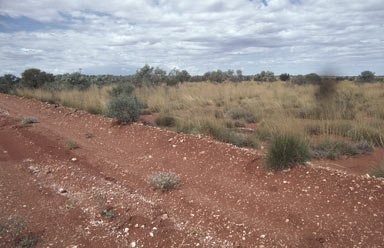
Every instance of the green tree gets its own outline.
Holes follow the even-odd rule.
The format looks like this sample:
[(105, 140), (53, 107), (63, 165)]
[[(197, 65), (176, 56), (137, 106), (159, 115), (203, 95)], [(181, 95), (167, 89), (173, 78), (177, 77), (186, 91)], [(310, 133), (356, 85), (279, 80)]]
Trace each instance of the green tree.
[(22, 86), (29, 88), (40, 88), (43, 84), (54, 81), (54, 75), (43, 71), (39, 71), (41, 70), (36, 68), (26, 69), (22, 74), (22, 76), (21, 80)]
[(2, 77), (0, 77), (0, 93), (9, 93), (13, 87), (14, 88), (16, 86), (20, 79), (17, 77), (11, 74), (6, 74)]
[(361, 73), (358, 78), (359, 78), (359, 81), (366, 82), (370, 82), (374, 80), (375, 78), (375, 73), (374, 73), (370, 71), (367, 70), (362, 72)]
[(290, 75), (288, 73), (284, 73), (282, 74), (281, 74), (279, 78), (280, 78), (281, 81), (288, 81), (290, 79)]

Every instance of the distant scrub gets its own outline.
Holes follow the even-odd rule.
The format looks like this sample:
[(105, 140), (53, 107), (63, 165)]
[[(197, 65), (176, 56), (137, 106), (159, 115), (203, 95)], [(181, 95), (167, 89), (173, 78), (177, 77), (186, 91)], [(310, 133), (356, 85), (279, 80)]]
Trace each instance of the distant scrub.
[(176, 119), (173, 117), (169, 115), (159, 115), (155, 120), (156, 125), (161, 126), (168, 127), (172, 127), (176, 125)]

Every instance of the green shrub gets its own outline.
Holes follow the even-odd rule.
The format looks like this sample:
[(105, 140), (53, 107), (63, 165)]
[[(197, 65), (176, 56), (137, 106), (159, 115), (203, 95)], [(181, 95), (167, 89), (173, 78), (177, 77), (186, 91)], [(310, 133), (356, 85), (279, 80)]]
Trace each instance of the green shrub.
[(167, 191), (172, 189), (176, 189), (180, 187), (181, 183), (179, 176), (172, 172), (155, 172), (148, 178), (148, 182), (154, 189), (158, 189), (163, 191)]
[(272, 136), (272, 132), (271, 132), (268, 130), (264, 128), (257, 128), (254, 132), (254, 134), (259, 140), (264, 141), (268, 141), (270, 140)]
[(305, 79), (306, 83), (313, 84), (320, 84), (321, 82), (321, 78), (318, 74), (314, 73), (310, 73), (310, 74), (305, 75)]
[(305, 140), (304, 140), (299, 136), (295, 134), (287, 133), (276, 133), (272, 138), (268, 147), (266, 162), (267, 169), (278, 170), (289, 168), (301, 163), (305, 162), (311, 158), (310, 150)]
[(176, 119), (174, 117), (167, 115), (159, 115), (155, 120), (156, 125), (166, 127), (172, 127), (176, 125)]
[(120, 121), (129, 123), (130, 122), (136, 122), (139, 117), (141, 112), (142, 104), (135, 96), (119, 96), (121, 97), (114, 98), (110, 100), (107, 106), (107, 114), (105, 114), (109, 117), (115, 118)]
[(91, 133), (89, 132), (88, 132), (87, 132), (84, 134), (85, 138), (90, 139), (91, 138), (95, 136)]
[(384, 178), (384, 161), (381, 161), (381, 162), (377, 164), (374, 168), (370, 170), (369, 175), (372, 176), (379, 178)]

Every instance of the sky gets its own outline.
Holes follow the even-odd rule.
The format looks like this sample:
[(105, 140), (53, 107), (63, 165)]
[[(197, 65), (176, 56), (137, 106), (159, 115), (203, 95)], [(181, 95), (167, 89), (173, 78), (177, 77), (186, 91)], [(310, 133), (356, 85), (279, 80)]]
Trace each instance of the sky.
[(240, 69), (247, 75), (258, 73), (263, 70), (269, 70), (276, 74), (287, 73), (294, 75), (312, 73), (342, 75), (356, 75), (365, 70), (373, 71), (378, 75), (384, 75), (384, 0), (378, 0), (215, 0), (37, 0), (0, 0), (0, 75), (8, 73), (19, 75), (27, 68), (36, 68), (55, 74), (70, 73), (80, 71), (86, 74), (105, 74), (124, 75), (131, 74), (146, 64), (169, 71), (174, 68), (185, 70), (194, 75), (214, 70)]

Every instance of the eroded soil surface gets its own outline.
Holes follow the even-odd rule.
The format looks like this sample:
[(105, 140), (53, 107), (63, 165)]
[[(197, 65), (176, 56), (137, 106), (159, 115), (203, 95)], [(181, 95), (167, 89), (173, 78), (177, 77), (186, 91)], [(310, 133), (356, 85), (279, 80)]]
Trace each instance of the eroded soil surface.
[[(381, 247), (384, 243), (384, 181), (365, 176), (368, 166), (359, 166), (374, 160), (379, 155), (364, 155), (353, 160), (345, 159), (340, 162), (319, 161), (287, 171), (271, 173), (263, 169), (264, 151), (240, 148), (214, 141), (207, 137), (179, 134), (139, 124), (121, 126), (113, 124), (113, 120), (64, 107), (28, 99), (0, 94), (0, 247), (14, 247), (21, 238), (38, 236), (37, 247)], [(167, 192), (153, 190), (148, 183), (148, 177), (154, 172), (171, 170), (179, 175), (183, 183), (179, 189)], [(25, 225), (17, 234), (3, 223), (16, 216)], [(23, 125), (17, 120), (27, 116), (38, 118), (38, 123)], [(76, 141), (80, 148), (70, 150), (66, 144), (68, 140)], [(84, 137), (87, 132), (92, 133), (93, 137)], [(349, 173), (334, 170), (335, 166)]]

